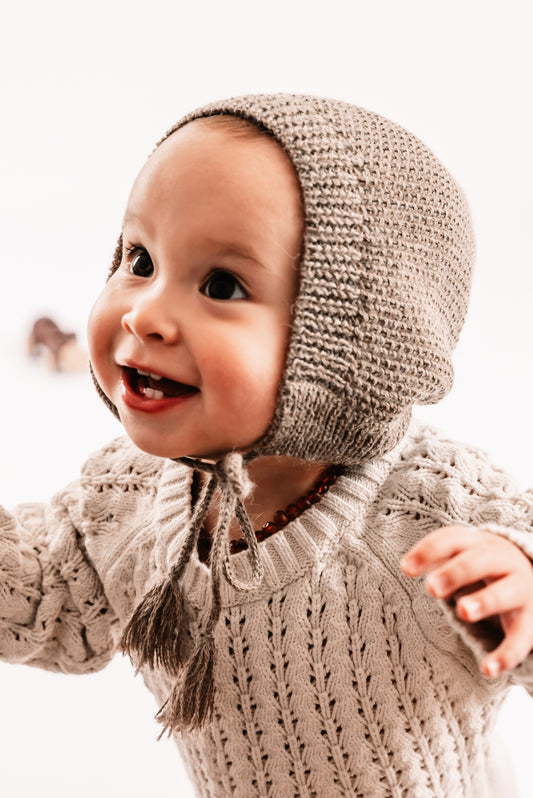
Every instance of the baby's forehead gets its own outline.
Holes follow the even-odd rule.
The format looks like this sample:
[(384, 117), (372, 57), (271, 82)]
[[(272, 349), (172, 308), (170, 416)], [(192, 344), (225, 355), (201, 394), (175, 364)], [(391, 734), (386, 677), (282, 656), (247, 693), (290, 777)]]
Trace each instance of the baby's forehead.
[(266, 168), (268, 168), (268, 160), (273, 156), (284, 161), (289, 166), (294, 178), (294, 184), (301, 195), (301, 187), (297, 169), (283, 144), (265, 127), (248, 119), (229, 114), (214, 114), (193, 119), (170, 131), (158, 144), (151, 157), (156, 156), (159, 152), (167, 154), (177, 149), (176, 145), (188, 142), (209, 142), (216, 149), (224, 150), (224, 156), (220, 152), (220, 158), (228, 156), (228, 152), (248, 152), (251, 158), (263, 159)]
[(291, 194), (291, 202), (297, 205), (301, 215), (303, 206), (301, 186), (298, 175), (292, 162), (285, 150), (274, 137), (249, 121), (231, 115), (215, 115), (192, 120), (172, 131), (158, 144), (136, 177), (128, 203), (127, 216), (131, 209), (132, 200), (137, 198), (141, 190), (162, 193), (169, 201), (172, 194), (179, 191), (185, 181), (200, 183), (212, 179), (214, 192), (231, 194), (237, 184), (249, 183), (250, 176), (254, 175), (256, 190), (255, 202), (270, 204), (275, 197), (281, 204), (286, 194)]

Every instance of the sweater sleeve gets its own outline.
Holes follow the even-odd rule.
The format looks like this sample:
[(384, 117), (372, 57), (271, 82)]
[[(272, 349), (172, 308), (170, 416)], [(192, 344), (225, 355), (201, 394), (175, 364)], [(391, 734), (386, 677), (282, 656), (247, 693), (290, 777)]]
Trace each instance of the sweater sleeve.
[[(425, 452), (420, 452), (418, 464), (421, 473), (425, 472), (425, 502), (430, 496), (430, 502), (442, 525), (463, 525), (485, 530), (502, 536), (514, 543), (533, 561), (533, 492), (520, 490), (513, 478), (492, 463), (489, 457), (481, 450), (462, 444), (456, 444), (446, 440), (434, 431), (433, 440), (425, 442)], [(478, 663), (501, 642), (502, 634), (491, 624), (484, 622), (471, 624), (460, 620), (455, 613), (455, 601), (438, 601), (451, 626), (473, 653)], [(503, 674), (500, 680), (507, 683), (522, 685), (533, 695), (533, 652), (529, 657), (509, 674)]]
[(29, 664), (51, 670), (75, 673), (91, 672), (104, 667), (113, 655), (112, 627), (115, 621), (114, 613), (107, 600), (100, 580), (88, 557), (80, 530), (82, 525), (78, 513), (80, 488), (76, 482), (47, 504), (22, 504), (11, 513), (0, 507), (0, 657), (8, 662)]

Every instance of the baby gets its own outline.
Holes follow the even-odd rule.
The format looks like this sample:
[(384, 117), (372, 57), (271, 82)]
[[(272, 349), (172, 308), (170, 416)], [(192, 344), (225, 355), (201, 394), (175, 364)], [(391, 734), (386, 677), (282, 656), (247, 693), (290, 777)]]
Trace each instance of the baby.
[(512, 683), (533, 691), (533, 501), (480, 452), (412, 419), (412, 406), (437, 402), (452, 388), (451, 358), (466, 312), (474, 253), (470, 217), (463, 195), (447, 171), (416, 137), (378, 115), (344, 103), (292, 94), (240, 97), (204, 107), (179, 122), (155, 149), (133, 185), (109, 279), (90, 316), (88, 338), (95, 386), (128, 433), (88, 459), (78, 480), (56, 495), (49, 506), (27, 505), (1, 515), (0, 652), (4, 659), (78, 674), (102, 668), (119, 648), (128, 653), (162, 706), (157, 717), (175, 738), (199, 796), (451, 797), (502, 795), (492, 733), (498, 708)]

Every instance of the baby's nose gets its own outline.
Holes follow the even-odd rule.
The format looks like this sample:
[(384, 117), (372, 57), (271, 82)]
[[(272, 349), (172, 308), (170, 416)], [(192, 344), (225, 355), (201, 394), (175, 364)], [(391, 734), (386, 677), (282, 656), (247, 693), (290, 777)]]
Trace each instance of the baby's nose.
[(180, 338), (180, 329), (176, 312), (165, 297), (159, 294), (152, 294), (148, 293), (138, 299), (122, 317), (122, 328), (142, 341), (153, 339), (160, 340), (166, 343), (174, 343)]

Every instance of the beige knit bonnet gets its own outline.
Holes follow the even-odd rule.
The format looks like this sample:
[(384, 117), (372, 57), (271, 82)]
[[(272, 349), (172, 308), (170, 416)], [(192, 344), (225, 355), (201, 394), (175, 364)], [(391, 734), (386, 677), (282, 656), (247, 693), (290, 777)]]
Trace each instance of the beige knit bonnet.
[[(341, 464), (359, 463), (390, 451), (406, 433), (413, 405), (437, 403), (450, 389), (454, 378), (451, 357), (465, 318), (472, 273), (474, 246), (470, 215), (463, 193), (440, 162), (421, 141), (400, 126), (375, 113), (339, 101), (291, 94), (244, 96), (207, 105), (181, 119), (165, 137), (195, 118), (224, 114), (241, 117), (263, 128), (285, 149), (298, 175), (303, 198), (305, 223), (300, 282), (286, 364), (274, 418), (265, 436), (245, 458), (276, 454)], [(249, 544), (255, 574), (253, 585), (236, 585), (244, 590), (251, 589), (261, 580), (261, 563), (257, 543), (242, 503), (247, 491), (245, 463), (239, 455), (230, 454), (213, 468), (213, 475), (197, 506), (187, 543), (168, 577), (145, 596), (124, 632), (123, 646), (140, 665), (161, 666), (177, 677), (175, 688), (159, 715), (168, 729), (196, 728), (207, 721), (212, 704), (213, 634), (219, 613), (219, 582), (223, 576), (235, 584), (226, 543), (229, 521), (236, 514)], [(179, 632), (184, 610), (180, 587), (181, 577), (196, 544), (203, 517), (216, 484), (222, 491), (220, 517), (212, 548), (213, 609), (197, 651), (184, 661)]]
[(193, 119), (220, 114), (240, 116), (268, 131), (286, 151), (298, 174), (304, 202), (305, 226), (300, 289), (295, 308), (293, 330), (277, 408), (270, 430), (254, 450), (256, 455), (279, 454), (332, 462), (357, 463), (389, 451), (405, 434), (413, 405), (437, 403), (451, 388), (453, 379), (451, 356), (464, 321), (471, 282), (474, 245), (470, 215), (464, 195), (448, 171), (421, 141), (398, 125), (377, 114), (343, 102), (309, 96), (276, 94), (244, 96), (204, 106), (181, 119), (163, 139)]

